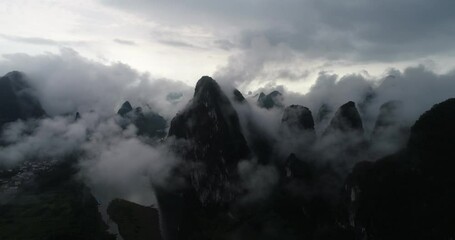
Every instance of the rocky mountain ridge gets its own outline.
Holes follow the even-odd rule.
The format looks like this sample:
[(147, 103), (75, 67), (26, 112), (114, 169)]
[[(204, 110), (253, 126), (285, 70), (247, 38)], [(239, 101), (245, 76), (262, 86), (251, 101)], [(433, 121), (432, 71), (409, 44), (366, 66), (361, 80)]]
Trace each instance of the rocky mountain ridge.
[[(166, 184), (153, 186), (158, 200), (160, 230), (162, 239), (404, 239), (449, 239), (454, 237), (455, 221), (453, 181), (455, 134), (455, 99), (450, 99), (438, 104), (421, 116), (410, 129), (399, 121), (401, 103), (392, 101), (381, 105), (372, 135), (366, 136), (361, 112), (353, 101), (341, 105), (329, 121), (327, 117), (331, 111), (328, 107), (321, 107), (315, 121), (310, 109), (301, 105), (281, 106), (282, 93), (261, 94), (259, 106), (265, 109), (277, 108), (281, 114), (278, 135), (266, 134), (257, 124), (258, 119), (251, 116), (242, 125), (241, 116), (253, 108), (239, 90), (225, 92), (214, 79), (204, 76), (196, 84), (193, 99), (171, 120), (167, 138), (161, 143), (170, 145), (170, 151), (182, 160), (171, 172), (168, 181), (181, 183), (170, 188)], [(21, 79), (20, 74), (13, 73), (2, 78), (0, 82), (10, 89), (6, 94), (16, 100), (3, 102), (1, 106), (11, 112), (19, 112), (23, 115), (8, 116), (8, 122), (45, 117), (38, 100), (19, 93), (25, 89), (27, 93), (34, 91), (18, 80), (18, 88), (10, 79)], [(150, 115), (126, 101), (117, 112), (120, 126), (125, 127), (133, 123), (138, 129), (138, 135), (163, 137), (156, 132), (166, 126), (166, 121), (154, 112)], [(139, 216), (141, 211), (151, 212), (155, 219), (151, 224), (157, 224), (156, 210), (118, 200), (111, 204), (114, 218), (120, 223), (125, 238), (147, 237), (147, 231), (133, 232), (133, 228), (150, 223), (144, 218)], [(374, 152), (386, 142), (407, 139), (406, 143), (393, 154), (385, 156)], [(321, 121), (328, 121), (328, 125), (322, 134), (316, 134), (315, 129)], [(112, 237), (103, 233), (103, 228), (96, 228), (97, 233), (107, 238)], [(91, 212), (93, 209), (93, 198), (88, 192)], [(64, 180), (73, 182), (73, 171)], [(76, 113), (76, 120), (83, 118), (83, 114)], [(158, 227), (153, 225), (153, 235)], [(236, 108), (239, 103), (244, 108)]]

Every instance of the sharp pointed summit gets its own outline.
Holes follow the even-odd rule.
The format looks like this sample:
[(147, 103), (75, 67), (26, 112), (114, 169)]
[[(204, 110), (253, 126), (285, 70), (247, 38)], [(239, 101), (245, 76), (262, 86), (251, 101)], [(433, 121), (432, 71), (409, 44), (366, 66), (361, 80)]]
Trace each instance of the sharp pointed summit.
[[(250, 152), (240, 126), (238, 115), (227, 97), (222, 91), (216, 81), (209, 77), (202, 77), (198, 82), (196, 86), (194, 96), (187, 107), (172, 119), (169, 132), (169, 136), (179, 139), (185, 139), (192, 142), (194, 146), (184, 154), (186, 159), (189, 161), (201, 163), (205, 165), (203, 172), (199, 172), (192, 181), (194, 187), (201, 197), (202, 202), (218, 201), (222, 195), (229, 194), (225, 189), (229, 183), (233, 180), (238, 162), (242, 159), (248, 157)], [(228, 199), (232, 197), (225, 196), (221, 199)]]
[(246, 100), (242, 93), (237, 89), (234, 89), (233, 92), (234, 100), (239, 103), (243, 103), (247, 101)]
[(259, 106), (266, 109), (270, 109), (274, 107), (283, 107), (283, 98), (282, 94), (278, 91), (274, 91), (267, 95), (265, 95), (262, 91), (258, 98), (258, 102), (257, 100), (258, 106)]
[[(184, 161), (182, 174), (187, 186), (179, 192), (174, 192), (158, 188), (158, 202), (162, 206), (161, 210), (164, 221), (165, 235), (170, 235), (174, 232), (187, 236), (198, 236), (203, 235), (201, 231), (211, 231), (207, 229), (196, 229), (201, 224), (197, 219), (213, 216), (228, 216), (226, 211), (231, 203), (235, 202), (239, 194), (237, 190), (239, 182), (237, 167), (240, 161), (249, 157), (250, 151), (246, 141), (241, 131), (238, 115), (228, 98), (220, 88), (216, 81), (209, 77), (201, 77), (196, 86), (194, 96), (187, 106), (172, 119), (169, 131), (168, 138), (175, 138), (174, 150)], [(168, 202), (182, 203), (172, 205)], [(178, 214), (175, 209), (181, 209)]]
[(133, 110), (133, 108), (130, 103), (129, 101), (125, 101), (120, 108), (117, 113), (118, 114), (122, 116), (124, 116)]
[(350, 101), (341, 106), (337, 111), (334, 116), (324, 134), (325, 135), (335, 132), (358, 132), (363, 134), (363, 127), (362, 120), (354, 102)]
[(299, 105), (291, 105), (286, 107), (283, 114), (281, 122), (281, 130), (286, 137), (289, 137), (293, 140), (301, 143), (301, 146), (306, 146), (314, 142), (316, 137), (314, 126), (314, 122), (311, 111), (306, 107)]
[(314, 131), (314, 122), (311, 111), (306, 107), (299, 105), (291, 105), (287, 107), (286, 107), (283, 114), (282, 120), (282, 124), (286, 125), (290, 128), (298, 130), (307, 130)]
[(166, 120), (161, 116), (151, 111), (145, 113), (141, 107), (133, 108), (129, 101), (126, 101), (117, 112), (122, 118), (120, 124), (122, 127), (126, 127), (129, 124), (133, 123), (138, 129), (138, 135), (144, 135), (153, 138), (157, 137), (160, 138), (165, 136), (165, 131), (167, 124)]

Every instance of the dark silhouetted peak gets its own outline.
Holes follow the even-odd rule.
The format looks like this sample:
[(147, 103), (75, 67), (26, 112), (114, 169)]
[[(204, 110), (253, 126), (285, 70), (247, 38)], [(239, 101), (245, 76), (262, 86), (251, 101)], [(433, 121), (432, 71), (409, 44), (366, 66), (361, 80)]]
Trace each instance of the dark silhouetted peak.
[(195, 97), (202, 94), (206, 94), (207, 96), (211, 94), (213, 94), (217, 95), (221, 93), (221, 90), (219, 86), (216, 82), (216, 81), (212, 79), (213, 78), (206, 76), (204, 76), (197, 82), (194, 94), (194, 98)]
[(326, 131), (328, 133), (335, 131), (346, 132), (357, 131), (363, 133), (363, 126), (361, 118), (359, 113), (356, 107), (354, 102), (350, 101), (343, 105), (338, 109), (330, 123)]
[(217, 82), (210, 77), (204, 75), (197, 83), (192, 101), (194, 105), (201, 104), (207, 107), (215, 105), (230, 103), (229, 101), (221, 89)]
[(42, 108), (40, 103), (33, 90), (27, 82), (26, 76), (20, 72), (15, 71), (7, 74), (3, 77), (0, 78), (0, 128), (6, 123), (15, 121), (20, 119), (24, 120), (32, 118), (37, 118), (45, 116), (45, 112)]
[(202, 77), (198, 82), (196, 86), (194, 97), (186, 108), (181, 112), (177, 114), (172, 121), (169, 133), (170, 136), (175, 136), (178, 138), (193, 139), (202, 144), (206, 144), (224, 151), (218, 151), (218, 149), (212, 149), (227, 156), (226, 160), (232, 160), (236, 163), (241, 157), (246, 157), (248, 153), (248, 149), (240, 127), (238, 116), (226, 95), (221, 90), (216, 81), (209, 77)]
[(21, 81), (23, 80), (25, 76), (26, 75), (21, 72), (17, 71), (12, 71), (10, 72), (6, 74), (5, 73), (5, 77), (7, 77), (14, 80), (15, 81)]
[(143, 113), (141, 108), (136, 108), (135, 113), (136, 114), (135, 118), (134, 123), (138, 129), (138, 134), (141, 135), (145, 135), (151, 137), (156, 137), (160, 138), (165, 137), (166, 133), (167, 122), (163, 117), (156, 113), (152, 112), (147, 112)]
[(79, 120), (81, 117), (79, 112), (76, 112), (75, 117), (75, 121)]
[(125, 127), (132, 123), (137, 127), (138, 131), (138, 135), (143, 135), (154, 138), (156, 137), (160, 138), (165, 136), (166, 134), (165, 132), (167, 124), (166, 120), (158, 114), (152, 111), (148, 111), (144, 112), (142, 108), (140, 107), (133, 108), (131, 104), (127, 100), (121, 107), (118, 111), (118, 115), (122, 116), (122, 120), (120, 123), (122, 127)]
[(303, 106), (297, 105), (292, 105), (285, 108), (282, 118), (281, 123), (280, 131), (283, 138), (290, 142), (288, 142), (285, 147), (292, 151), (301, 151), (309, 147), (316, 140), (316, 136), (314, 128), (314, 123), (311, 111), (307, 108)]
[(343, 162), (343, 164), (350, 165), (361, 159), (359, 159), (367, 149), (367, 143), (364, 134), (362, 121), (359, 113), (354, 103), (355, 102), (348, 102), (340, 107), (337, 111), (322, 135), (321, 141), (318, 147), (320, 151), (324, 151), (324, 157), (330, 159), (338, 159), (339, 162)]
[(282, 94), (278, 91), (274, 91), (267, 95), (265, 95), (262, 91), (258, 98), (258, 106), (268, 109), (275, 107), (283, 107), (283, 101)]
[(242, 103), (246, 101), (246, 100), (243, 95), (238, 89), (234, 89), (233, 92), (234, 100), (237, 102)]
[(340, 109), (345, 109), (343, 110), (349, 109), (356, 108), (355, 103), (352, 101), (350, 101), (346, 103), (341, 106)]
[[(238, 198), (239, 180), (237, 168), (239, 162), (249, 157), (250, 151), (242, 133), (238, 116), (227, 96), (222, 92), (218, 84), (212, 78), (204, 77), (197, 83), (194, 96), (187, 106), (172, 119), (169, 131), (169, 139), (175, 139), (172, 150), (185, 161), (181, 165), (182, 173), (186, 188), (174, 191), (165, 189), (158, 191), (157, 197), (162, 209), (161, 213), (164, 219), (171, 219), (164, 222), (165, 236), (177, 235), (182, 236), (201, 236), (203, 232), (212, 231), (203, 227), (206, 220), (214, 216), (221, 216), (225, 219), (229, 219), (226, 209)], [(194, 237), (195, 240), (201, 237)]]
[(241, 160), (249, 156), (249, 149), (245, 139), (241, 131), (238, 115), (225, 94), (221, 90), (218, 84), (212, 79), (208, 77), (204, 77), (199, 80), (196, 86), (194, 97), (190, 102), (187, 107), (180, 112), (172, 119), (169, 131), (169, 136), (179, 139), (186, 139), (191, 143), (189, 149), (187, 148), (181, 152), (183, 158), (190, 162), (195, 162), (203, 164), (205, 168), (200, 168), (191, 172), (190, 182), (199, 197), (199, 201), (203, 204), (217, 203), (229, 200), (233, 197), (228, 186), (233, 181), (236, 174), (237, 163)]
[(117, 113), (122, 116), (124, 116), (133, 110), (133, 108), (129, 102), (130, 101), (125, 101), (127, 102), (124, 102), (120, 108)]
[(289, 129), (296, 130), (314, 130), (314, 122), (311, 111), (306, 107), (299, 105), (292, 105), (285, 108), (282, 118), (282, 124), (289, 128)]
[(270, 93), (269, 96), (274, 97), (283, 95), (278, 91), (274, 91)]

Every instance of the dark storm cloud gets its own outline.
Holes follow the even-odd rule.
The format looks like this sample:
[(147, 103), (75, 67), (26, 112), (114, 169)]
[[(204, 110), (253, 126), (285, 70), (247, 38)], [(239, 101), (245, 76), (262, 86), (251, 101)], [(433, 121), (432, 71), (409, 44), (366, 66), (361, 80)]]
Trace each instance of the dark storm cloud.
[(345, 33), (342, 39), (348, 39), (351, 35), (355, 44), (356, 57), (362, 60), (398, 60), (424, 56), (448, 50), (453, 50), (451, 42), (455, 39), (455, 31), (453, 27), (455, 20), (453, 12), (455, 8), (455, 2), (448, 0), (429, 1), (421, 0), (410, 0), (360, 1), (323, 1), (314, 1), (314, 6), (320, 17), (321, 23), (333, 30)]
[[(316, 16), (312, 19), (302, 15), (290, 19), (291, 30), (285, 30), (278, 28), (268, 28), (264, 30), (248, 30), (243, 33), (242, 45), (247, 47), (251, 40), (258, 36), (265, 36), (272, 44), (285, 43), (297, 50), (301, 51), (311, 58), (344, 59), (363, 61), (381, 61), (404, 60), (440, 53), (449, 50), (453, 50), (452, 43), (455, 38), (455, 31), (452, 27), (455, 23), (455, 17), (452, 13), (455, 8), (455, 3), (451, 1), (411, 1), (407, 0), (391, 1), (324, 1), (308, 1), (306, 6), (314, 10)], [(306, 23), (310, 21), (310, 26)]]
[(115, 42), (119, 44), (133, 46), (137, 44), (133, 41), (123, 39), (119, 39), (117, 38), (113, 40)]
[(317, 0), (251, 1), (187, 1), (179, 2), (134, 0), (133, 3), (115, 0), (102, 0), (106, 4), (124, 8), (140, 14), (145, 14), (155, 21), (163, 21), (176, 25), (198, 25), (214, 29), (228, 29), (240, 35), (238, 45), (248, 48), (251, 41), (257, 37), (265, 37), (273, 45), (283, 43), (311, 58), (338, 59), (347, 59), (357, 61), (395, 61), (404, 60), (452, 51), (455, 38), (455, 13), (455, 2), (450, 0), (427, 1), (423, 0), (387, 0), (379, 1), (357, 0), (337, 1)]

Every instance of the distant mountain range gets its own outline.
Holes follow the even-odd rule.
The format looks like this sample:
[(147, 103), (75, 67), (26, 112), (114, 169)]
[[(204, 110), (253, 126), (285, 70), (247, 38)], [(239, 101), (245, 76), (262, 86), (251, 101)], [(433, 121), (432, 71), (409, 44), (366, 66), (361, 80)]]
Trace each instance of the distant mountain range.
[[(151, 138), (165, 138), (162, 142), (171, 146), (170, 150), (184, 161), (173, 169), (170, 181), (182, 181), (178, 187), (168, 188), (164, 185), (155, 185), (159, 210), (160, 237), (168, 239), (362, 239), (455, 239), (455, 176), (455, 98), (437, 104), (423, 114), (412, 126), (403, 125), (397, 117), (403, 106), (392, 99), (381, 106), (372, 133), (367, 136), (357, 103), (349, 101), (339, 107), (330, 120), (332, 110), (326, 104), (320, 107), (314, 120), (312, 111), (308, 107), (297, 105), (284, 106), (281, 93), (277, 91), (267, 94), (261, 93), (256, 102), (251, 103), (237, 90), (224, 92), (214, 79), (204, 76), (197, 82), (192, 100), (168, 124), (164, 118), (152, 111), (145, 112), (139, 107), (134, 108), (127, 100), (118, 111), (119, 124), (124, 128), (132, 124), (137, 127), (139, 135)], [(35, 118), (47, 118), (46, 114), (21, 73), (13, 71), (0, 79), (0, 129), (10, 122)], [(144, 224), (158, 224), (156, 213), (149, 209), (117, 199), (110, 207), (110, 216), (118, 225), (124, 240), (156, 237), (157, 226), (150, 226), (153, 231), (133, 231), (134, 227), (144, 228)], [(266, 109), (278, 109), (282, 114), (279, 134), (275, 136), (264, 131), (259, 119), (239, 111), (251, 111), (254, 105)], [(246, 164), (261, 173), (262, 178), (256, 177), (256, 171), (246, 176), (239, 169)], [(321, 134), (317, 134), (314, 128), (326, 118), (328, 125)], [(380, 153), (391, 146), (400, 149), (388, 157)], [(254, 191), (260, 191), (265, 197), (245, 201)], [(265, 180), (271, 180), (266, 189), (260, 187)], [(144, 216), (145, 212), (154, 218), (149, 221)], [(0, 233), (6, 225), (0, 221)], [(245, 178), (251, 179), (247, 188)], [(0, 209), (12, 206), (1, 205)]]

